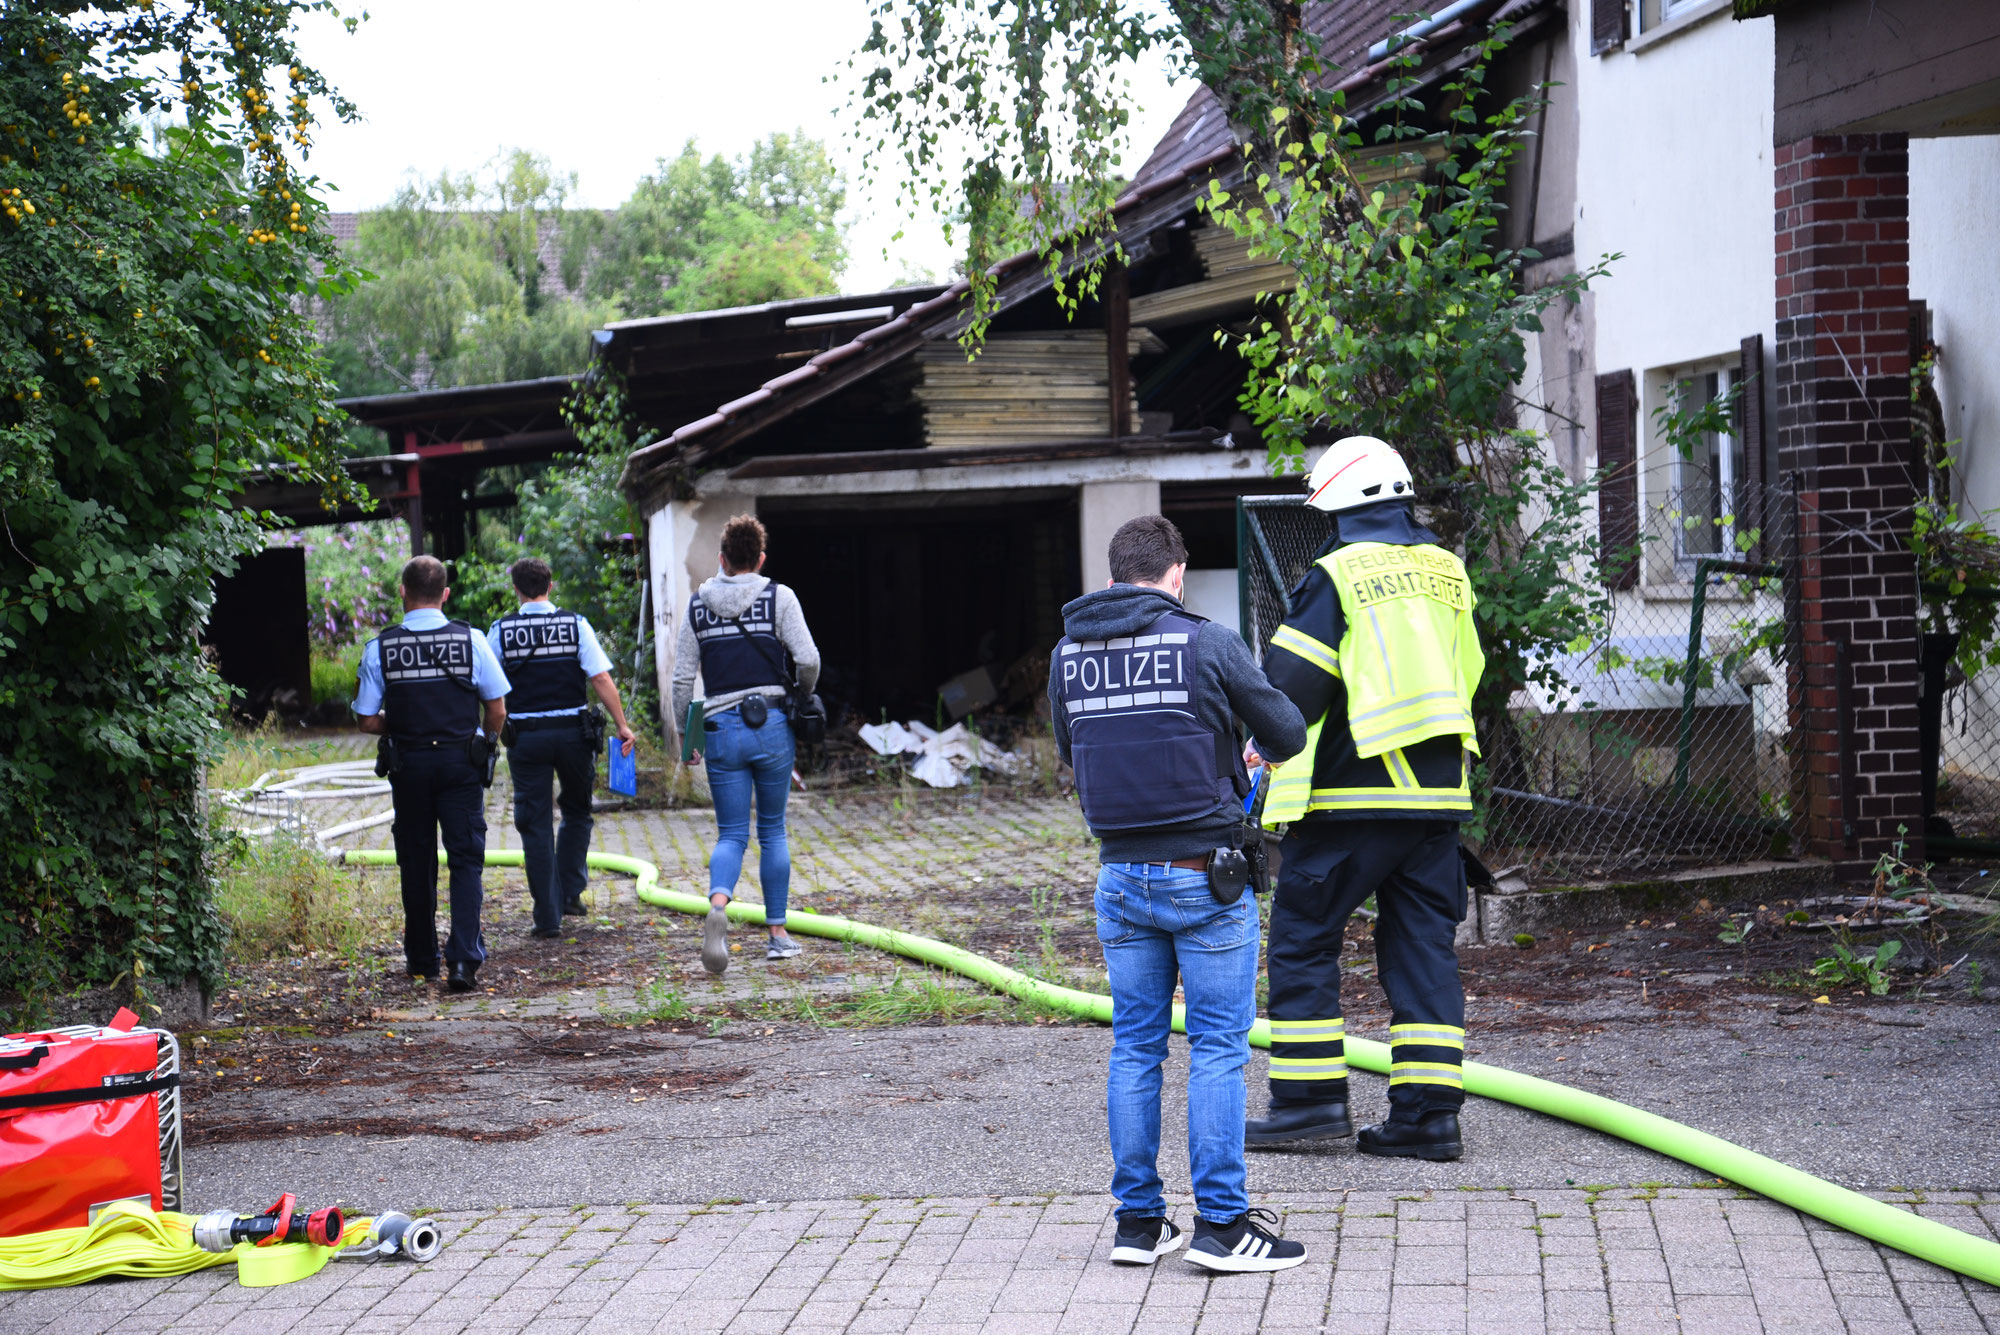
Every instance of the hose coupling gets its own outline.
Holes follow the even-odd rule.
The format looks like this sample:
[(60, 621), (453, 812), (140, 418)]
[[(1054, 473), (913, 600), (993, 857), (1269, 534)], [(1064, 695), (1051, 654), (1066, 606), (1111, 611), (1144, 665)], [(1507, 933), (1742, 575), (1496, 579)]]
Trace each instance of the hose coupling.
[(382, 1255), (401, 1255), (419, 1263), (426, 1263), (439, 1256), (442, 1246), (441, 1232), (430, 1219), (414, 1219), (401, 1212), (387, 1212), (376, 1217), (373, 1230), (373, 1237), (380, 1242)]
[(269, 1213), (245, 1217), (228, 1210), (211, 1211), (197, 1218), (193, 1227), (194, 1242), (203, 1250), (214, 1253), (229, 1252), (236, 1244), (247, 1241), (259, 1246), (305, 1242), (324, 1247), (339, 1246), (345, 1231), (344, 1214), (335, 1206), (309, 1212), (296, 1209), (291, 1195), (287, 1193)]

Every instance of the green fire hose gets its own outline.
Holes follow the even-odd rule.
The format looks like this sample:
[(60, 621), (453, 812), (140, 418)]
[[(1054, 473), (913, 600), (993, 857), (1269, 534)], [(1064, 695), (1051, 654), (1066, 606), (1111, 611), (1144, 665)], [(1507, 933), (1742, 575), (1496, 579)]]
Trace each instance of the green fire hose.
[[(1567, 1120), (1661, 1153), (1858, 1235), (1986, 1283), (2000, 1285), (2000, 1245), (1894, 1207), (1677, 1122), (1564, 1085), (1477, 1062), (1464, 1063), (1464, 1087), (1471, 1093)], [(936, 940), (838, 917), (795, 911), (787, 914), (786, 927), (793, 932), (868, 946), (939, 967), (1019, 999), (1103, 1024), (1112, 1021), (1112, 998), (1041, 981), (988, 958)], [(634, 876), (638, 898), (647, 904), (687, 914), (705, 915), (710, 907), (706, 895), (675, 892), (658, 886), (658, 868), (643, 859), (594, 853), (588, 858), (591, 868)], [(1344, 1045), (1350, 1066), (1387, 1075), (1391, 1056), (1386, 1044), (1349, 1036)], [(762, 925), (762, 907), (733, 899), (727, 911), (733, 921)], [(392, 851), (349, 851), (344, 860), (364, 865), (394, 865)], [(524, 856), (516, 850), (488, 850), (488, 865), (521, 866)], [(1248, 1035), (1252, 1046), (1269, 1047), (1268, 1023), (1259, 1020)], [(1173, 1028), (1184, 1033), (1183, 1009), (1174, 1006)]]

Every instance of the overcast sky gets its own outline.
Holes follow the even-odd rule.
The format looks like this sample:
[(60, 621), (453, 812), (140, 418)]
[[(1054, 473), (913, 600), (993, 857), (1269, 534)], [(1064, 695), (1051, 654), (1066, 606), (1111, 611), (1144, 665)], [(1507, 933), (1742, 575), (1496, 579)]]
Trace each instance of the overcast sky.
[[(839, 117), (845, 88), (826, 83), (868, 32), (869, 0), (575, 0), (556, 5), (521, 0), (369, 0), (367, 20), (351, 38), (324, 20), (305, 29), (306, 54), (362, 111), (360, 123), (321, 125), (309, 167), (338, 188), (328, 197), (335, 210), (357, 210), (385, 204), (408, 174), (474, 170), (504, 148), (523, 147), (578, 175), (578, 204), (616, 207), (659, 157), (675, 155), (690, 136), (706, 151), (735, 155), (771, 131), (799, 129), (824, 140), (854, 181), (856, 151)], [(944, 274), (952, 258), (932, 222), (919, 220), (887, 260), (881, 252), (906, 219), (893, 213), (886, 199), (858, 198), (850, 191), (852, 257), (842, 287), (862, 292), (886, 286), (910, 263)], [(1187, 86), (1172, 86), (1155, 66), (1134, 71), (1136, 166), (1186, 100)]]

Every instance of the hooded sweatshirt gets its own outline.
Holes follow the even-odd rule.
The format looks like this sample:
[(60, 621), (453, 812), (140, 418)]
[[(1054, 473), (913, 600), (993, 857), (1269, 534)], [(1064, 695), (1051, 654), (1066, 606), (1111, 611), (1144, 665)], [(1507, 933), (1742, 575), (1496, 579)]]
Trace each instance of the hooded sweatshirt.
[[(1218, 734), (1233, 735), (1237, 718), (1248, 724), (1261, 755), (1279, 763), (1305, 748), (1306, 724), (1297, 707), (1268, 681), (1241, 638), (1227, 627), (1204, 622), (1195, 641), (1196, 681), (1193, 702), (1200, 723)], [(1241, 804), (1232, 798), (1219, 802), (1212, 814), (1189, 821), (1147, 828), (1099, 832), (1102, 863), (1164, 862), (1203, 856), (1228, 842), (1243, 819)], [(1115, 584), (1073, 600), (1063, 608), (1066, 634), (1074, 641), (1106, 640), (1139, 634), (1165, 613), (1185, 610), (1165, 591), (1132, 584)], [(1071, 738), (1062, 702), (1056, 654), (1051, 657), (1050, 691), (1057, 748), (1065, 763), (1071, 762)]]
[[(792, 659), (798, 688), (809, 693), (816, 684), (820, 669), (820, 655), (795, 594), (788, 586), (780, 585), (775, 600), (774, 629)], [(696, 594), (712, 614), (725, 619), (740, 616), (772, 581), (756, 572), (732, 575), (718, 574), (702, 584)], [(690, 617), (683, 614), (679, 625), (672, 689), (673, 718), (678, 727), (686, 718), (700, 665), (700, 645)], [(712, 717), (734, 707), (752, 693), (783, 701), (789, 692), (783, 685), (769, 685), (705, 698), (704, 717)]]

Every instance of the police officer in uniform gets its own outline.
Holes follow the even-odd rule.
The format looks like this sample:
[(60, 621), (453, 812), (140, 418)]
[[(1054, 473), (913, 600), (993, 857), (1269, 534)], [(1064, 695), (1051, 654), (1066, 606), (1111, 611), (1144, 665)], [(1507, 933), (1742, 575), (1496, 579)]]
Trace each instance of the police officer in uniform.
[(444, 566), (435, 558), (420, 555), (403, 566), (399, 591), (405, 610), (404, 620), (364, 646), (354, 707), (360, 731), (385, 738), (379, 769), (390, 777), (395, 815), (393, 829), (406, 921), (404, 940), (408, 973), (422, 980), (439, 975), (439, 952), (435, 922), (438, 870), (436, 858), (440, 829), (449, 864), (450, 930), (442, 952), (451, 991), (470, 991), (485, 951), (480, 925), (485, 834), (483, 791), (490, 778), (491, 753), (505, 719), (509, 682), (485, 639), (463, 622), (447, 619), (441, 610), (450, 595)]
[(1305, 743), (1304, 721), (1295, 707), (1265, 679), (1238, 635), (1186, 611), (1180, 602), (1187, 557), (1180, 533), (1164, 516), (1130, 520), (1113, 535), (1109, 551), (1111, 583), (1064, 606), (1065, 634), (1052, 655), (1049, 692), (1058, 751), (1072, 767), (1084, 817), (1102, 846), (1095, 909), (1113, 1000), (1114, 1044), (1109, 1065), (1107, 1105), (1118, 1207), (1112, 1261), (1148, 1265), (1187, 1241), (1166, 1215), (1159, 1171), (1161, 1068), (1167, 1054), (1176, 984), (1183, 987), (1189, 1048), (1188, 1137), (1197, 1219), (1187, 1259), (1215, 1271), (1271, 1271), (1303, 1263), (1306, 1248), (1267, 1229), (1276, 1219), (1249, 1208), (1243, 1152), (1244, 1068), (1254, 1016), (1260, 919), (1245, 886), (1243, 798), (1250, 788), (1234, 729), (1237, 717), (1247, 722), (1266, 753), (1289, 757)]
[(1344, 928), (1355, 909), (1375, 895), (1378, 974), (1392, 1006), (1390, 1108), (1386, 1122), (1361, 1130), (1358, 1148), (1372, 1155), (1448, 1161), (1460, 1157), (1464, 1004), (1453, 937), (1467, 905), (1458, 826), (1472, 814), (1468, 765), (1477, 751), (1471, 703), (1484, 666), (1465, 566), (1414, 518), (1411, 474), (1395, 449), (1372, 437), (1349, 437), (1328, 448), (1309, 477), (1309, 505), (1335, 514), (1336, 532), (1290, 597), (1291, 613), (1270, 642), (1264, 671), (1312, 723), (1305, 751), (1273, 772), (1264, 814), (1267, 826), (1290, 821), (1271, 913), (1269, 954), (1270, 1110), (1247, 1124), (1246, 1143), (1265, 1146), (1351, 1134), (1339, 968)]
[[(509, 767), (513, 786), (515, 826), (520, 835), (534, 914), (533, 936), (559, 938), (562, 916), (586, 913), (581, 897), (588, 880), (587, 856), (594, 822), (590, 807), (602, 721), (588, 713), (588, 694), (593, 691), (611, 717), (624, 755), (631, 755), (636, 737), (625, 718), (608, 659), (587, 619), (550, 602), (551, 572), (546, 562), (530, 557), (513, 563), (509, 575), (521, 601), (518, 610), (497, 620), (486, 635), (512, 686), (507, 700)], [(560, 779), (561, 834), (555, 832), (552, 792)]]
[(710, 909), (702, 930), (701, 962), (710, 973), (720, 976), (728, 967), (727, 906), (734, 895), (747, 851), (754, 807), (759, 848), (759, 877), (767, 931), (766, 960), (783, 962), (802, 953), (786, 927), (791, 869), (786, 812), (795, 759), (790, 700), (811, 692), (819, 677), (820, 655), (795, 592), (761, 574), (767, 555), (767, 532), (756, 516), (744, 514), (726, 521), (720, 542), (718, 574), (695, 590), (679, 630), (671, 694), (675, 719), (687, 720), (698, 673), (705, 690), (703, 731), (690, 750), (693, 763), (706, 763), (718, 834), (709, 862)]

